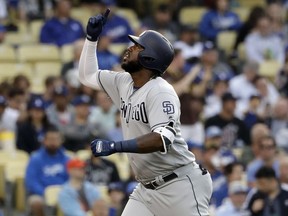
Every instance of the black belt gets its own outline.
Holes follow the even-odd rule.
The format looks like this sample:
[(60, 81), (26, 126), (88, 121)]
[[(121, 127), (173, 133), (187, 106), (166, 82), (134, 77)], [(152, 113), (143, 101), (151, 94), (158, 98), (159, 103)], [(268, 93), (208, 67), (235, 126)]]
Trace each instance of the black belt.
[[(163, 184), (159, 184), (155, 181), (157, 180), (154, 180), (152, 181), (145, 184), (144, 182), (143, 185), (145, 188), (154, 190), (158, 187), (162, 185)], [(177, 174), (173, 173), (170, 174), (164, 175), (163, 174), (162, 178), (164, 182), (165, 183), (166, 183), (178, 177)]]

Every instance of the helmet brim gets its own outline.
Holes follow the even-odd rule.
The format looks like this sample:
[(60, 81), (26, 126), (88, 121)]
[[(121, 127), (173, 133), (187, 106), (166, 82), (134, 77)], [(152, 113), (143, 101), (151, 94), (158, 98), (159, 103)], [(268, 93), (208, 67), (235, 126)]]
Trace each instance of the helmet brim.
[(139, 41), (140, 41), (139, 37), (131, 35), (128, 35), (128, 37), (132, 42), (136, 44), (140, 44), (142, 46)]

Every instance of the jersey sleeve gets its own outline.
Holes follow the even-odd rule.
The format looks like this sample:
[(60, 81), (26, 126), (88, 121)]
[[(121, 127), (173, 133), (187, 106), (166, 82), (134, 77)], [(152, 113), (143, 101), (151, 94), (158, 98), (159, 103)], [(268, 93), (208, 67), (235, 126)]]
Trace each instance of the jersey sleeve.
[(152, 101), (148, 100), (148, 118), (150, 125), (151, 131), (155, 130), (158, 127), (166, 125), (170, 122), (174, 124), (179, 121), (180, 113), (180, 103), (178, 98), (176, 95), (166, 92), (160, 92), (151, 97)]

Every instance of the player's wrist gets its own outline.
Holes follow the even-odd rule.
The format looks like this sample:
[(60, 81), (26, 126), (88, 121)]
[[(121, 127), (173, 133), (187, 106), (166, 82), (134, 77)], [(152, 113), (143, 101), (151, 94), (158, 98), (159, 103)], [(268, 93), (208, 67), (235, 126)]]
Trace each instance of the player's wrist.
[(137, 153), (138, 151), (138, 147), (136, 139), (129, 139), (131, 140), (126, 140), (120, 141), (115, 143), (115, 148), (116, 152), (122, 152)]

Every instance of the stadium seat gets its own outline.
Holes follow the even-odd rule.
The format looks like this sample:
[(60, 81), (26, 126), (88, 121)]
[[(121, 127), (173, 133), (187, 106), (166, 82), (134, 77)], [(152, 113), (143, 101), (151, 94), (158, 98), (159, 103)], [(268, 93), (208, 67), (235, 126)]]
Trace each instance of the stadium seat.
[(242, 43), (240, 45), (239, 43), (237, 50), (239, 59), (242, 60), (246, 60), (246, 56), (245, 45), (246, 44)]
[(73, 49), (73, 45), (69, 44), (65, 45), (64, 45), (60, 48), (61, 58), (62, 63), (66, 63), (72, 61), (74, 57), (73, 55), (74, 51)]
[(117, 168), (121, 179), (123, 180), (127, 180), (129, 178), (130, 172), (130, 168), (127, 155), (122, 153), (123, 154), (119, 153), (118, 154), (114, 154), (110, 155), (104, 159), (107, 159), (111, 161), (115, 164)]
[(43, 93), (45, 88), (44, 84), (45, 80), (48, 76), (56, 76), (56, 77), (60, 76), (60, 73), (62, 65), (60, 62), (36, 62), (34, 66), (34, 76), (32, 80), (31, 78), (31, 91), (34, 93)]
[(241, 7), (252, 8), (255, 6), (260, 6), (265, 7), (266, 5), (266, 0), (238, 0), (239, 3)]
[(32, 36), (28, 33), (14, 32), (7, 32), (5, 36), (4, 42), (2, 43), (7, 44), (8, 44), (17, 46), (25, 44), (31, 44), (35, 43), (35, 41)]
[(140, 22), (137, 15), (135, 11), (129, 8), (117, 8), (116, 14), (118, 14), (118, 15), (123, 17), (126, 18), (126, 19), (129, 23), (133, 30), (136, 31), (140, 28)]
[(25, 188), (24, 177), (17, 177), (15, 181), (15, 207), (18, 211), (22, 212), (26, 210), (26, 192)]
[(31, 22), (29, 26), (29, 31), (31, 35), (31, 36), (35, 42), (39, 42), (40, 35), (41, 29), (44, 24), (44, 21), (42, 20), (35, 20)]
[(53, 45), (41, 44), (35, 44), (33, 45), (22, 45), (18, 48), (18, 52), (19, 60), (22, 62), (29, 62), (34, 63), (38, 61), (42, 61), (59, 62), (61, 61), (60, 54), (60, 53), (57, 46)]
[(259, 71), (259, 75), (260, 75), (269, 79), (272, 81), (274, 81), (276, 77), (277, 74), (281, 68), (281, 64), (278, 62), (274, 60), (266, 60), (260, 64)]
[(0, 62), (4, 62), (7, 63), (16, 62), (17, 60), (15, 49), (14, 50), (13, 46), (6, 44), (8, 45), (0, 45)]
[(55, 214), (58, 216), (62, 216), (63, 214), (60, 209), (58, 205), (58, 195), (61, 190), (62, 186), (63, 185), (51, 185), (46, 188), (44, 194), (45, 204), (50, 207), (55, 208), (57, 213)]
[(101, 198), (106, 201), (108, 202), (109, 201), (108, 190), (108, 186), (104, 185), (97, 185), (97, 187), (100, 193)]
[(92, 13), (92, 10), (90, 8), (86, 7), (75, 7), (71, 9), (71, 17), (72, 17), (77, 20), (81, 22), (84, 27), (85, 27), (89, 19), (92, 15), (96, 14), (98, 13)]
[(239, 17), (242, 22), (245, 22), (247, 19), (250, 13), (250, 9), (245, 7), (235, 7), (237, 8), (233, 8), (232, 11), (236, 13)]
[(185, 7), (180, 10), (179, 19), (181, 24), (194, 25), (198, 25), (202, 18), (202, 17), (207, 10), (205, 7)]
[(217, 42), (218, 48), (222, 49), (226, 54), (230, 54), (233, 48), (234, 42), (235, 44), (236, 36), (237, 36), (236, 32), (232, 31), (226, 31), (224, 32), (220, 32), (217, 37)]
[(6, 80), (10, 80), (14, 78), (17, 75), (21, 74), (27, 76), (30, 80), (33, 76), (33, 70), (31, 65), (30, 64), (20, 63), (14, 64), (16, 63), (0, 63), (1, 72), (0, 75), (0, 80), (2, 81)]

